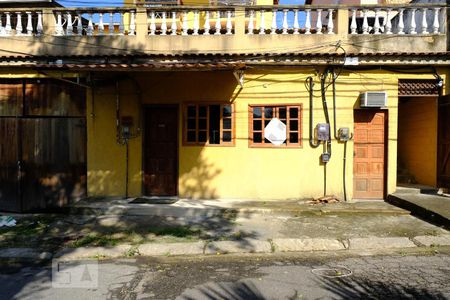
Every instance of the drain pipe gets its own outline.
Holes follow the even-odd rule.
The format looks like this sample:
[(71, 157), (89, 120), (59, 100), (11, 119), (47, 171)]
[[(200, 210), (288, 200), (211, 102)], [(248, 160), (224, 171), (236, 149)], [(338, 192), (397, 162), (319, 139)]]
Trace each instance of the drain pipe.
[(125, 198), (128, 198), (128, 192), (129, 170), (129, 150), (128, 139), (122, 136), (120, 120), (120, 95), (119, 82), (120, 81), (116, 80), (115, 93), (116, 91), (116, 132), (117, 144), (121, 146), (125, 146), (126, 147), (125, 160)]
[(319, 141), (316, 145), (316, 143), (314, 142), (313, 115), (314, 114), (313, 110), (313, 96), (314, 98), (313, 91), (314, 85), (313, 78), (308, 76), (307, 80), (309, 85), (309, 121), (310, 119), (309, 128), (309, 143), (312, 148), (316, 148), (319, 147), (320, 143)]
[[(336, 76), (333, 68), (332, 70), (333, 79), (332, 84), (333, 106), (333, 125), (334, 137), (337, 141), (341, 141), (339, 138), (337, 130), (336, 107)], [(344, 140), (344, 144), (343, 165), (343, 185), (344, 201), (347, 202), (347, 198), (346, 179), (346, 171), (347, 149), (347, 140)], [(349, 138), (350, 140), (354, 137), (352, 133)]]

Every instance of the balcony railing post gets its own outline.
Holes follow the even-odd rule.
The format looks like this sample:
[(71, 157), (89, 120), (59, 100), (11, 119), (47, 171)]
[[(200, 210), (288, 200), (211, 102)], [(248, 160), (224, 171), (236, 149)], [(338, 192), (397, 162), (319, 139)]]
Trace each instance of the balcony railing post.
[(42, 18), (43, 34), (46, 36), (50, 36), (54, 34), (55, 24), (55, 18), (53, 12), (53, 10), (49, 8), (43, 8), (42, 14)]
[[(148, 34), (148, 29), (147, 12), (146, 8), (140, 7), (139, 6), (136, 10), (135, 19), (135, 34), (137, 37), (137, 39), (142, 41), (143, 42), (145, 41), (146, 37)], [(130, 26), (131, 28), (131, 23)]]
[(235, 35), (245, 35), (245, 24), (246, 20), (245, 15), (245, 8), (243, 7), (236, 7), (235, 10)]
[(336, 15), (336, 27), (337, 27), (335, 32), (339, 35), (345, 36), (348, 34), (349, 22), (349, 10), (346, 8), (341, 8), (343, 9), (338, 9)]

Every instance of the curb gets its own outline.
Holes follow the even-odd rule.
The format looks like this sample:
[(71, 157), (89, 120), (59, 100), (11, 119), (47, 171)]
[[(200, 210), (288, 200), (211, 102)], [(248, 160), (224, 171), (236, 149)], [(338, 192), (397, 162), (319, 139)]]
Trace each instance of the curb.
[(203, 241), (188, 243), (150, 243), (139, 245), (121, 245), (113, 247), (83, 247), (71, 249), (64, 249), (54, 254), (47, 252), (40, 252), (30, 248), (8, 248), (0, 249), (0, 258), (47, 260), (53, 258), (62, 260), (90, 259), (95, 258), (99, 259), (108, 258), (131, 257), (140, 255), (145, 256), (168, 256), (191, 255), (210, 255), (252, 253), (273, 253), (296, 252), (333, 251), (364, 250), (382, 250), (391, 249), (435, 247), (440, 246), (450, 246), (450, 235), (442, 235), (440, 236), (417, 236), (411, 239), (404, 237), (379, 237), (353, 238), (342, 241), (334, 239), (307, 238), (303, 239), (276, 239), (265, 241), (253, 239), (246, 239), (235, 241)]

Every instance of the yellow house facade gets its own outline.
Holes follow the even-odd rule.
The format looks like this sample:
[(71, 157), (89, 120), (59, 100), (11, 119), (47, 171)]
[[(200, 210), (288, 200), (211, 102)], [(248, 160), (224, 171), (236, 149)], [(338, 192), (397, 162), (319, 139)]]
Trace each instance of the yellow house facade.
[[(88, 135), (88, 193), (92, 196), (126, 196), (134, 197), (143, 195), (143, 159), (147, 154), (143, 150), (145, 107), (155, 105), (173, 105), (177, 111), (178, 143), (177, 159), (178, 163), (177, 186), (178, 196), (184, 198), (208, 199), (212, 198), (229, 199), (302, 199), (322, 196), (324, 192), (324, 166), (320, 161), (323, 147), (312, 148), (309, 143), (309, 93), (305, 84), (307, 77), (312, 76), (315, 81), (315, 88), (321, 84), (315, 68), (277, 68), (273, 69), (251, 69), (244, 72), (243, 87), (238, 84), (232, 71), (201, 72), (189, 71), (129, 74), (133, 79), (119, 80), (118, 95), (114, 85), (96, 90), (93, 95), (88, 95), (87, 113)], [(354, 132), (354, 114), (359, 108), (360, 94), (367, 91), (386, 91), (388, 99), (387, 106), (380, 109), (387, 112), (386, 137), (386, 163), (385, 194), (393, 193), (396, 189), (398, 130), (398, 80), (402, 78), (417, 78), (417, 75), (407, 75), (384, 71), (351, 71), (343, 70), (336, 80), (336, 107), (333, 107), (331, 88), (327, 90), (330, 114), (335, 108), (337, 128), (346, 127)], [(249, 110), (253, 106), (276, 106), (281, 104), (285, 106), (294, 105), (301, 107), (299, 127), (300, 126), (301, 143), (293, 147), (267, 145), (263, 147), (252, 146), (251, 117)], [(208, 140), (202, 145), (189, 145), (185, 143), (186, 133), (184, 129), (188, 120), (184, 112), (188, 104), (214, 105), (219, 104), (230, 104), (233, 109), (233, 139), (231, 145), (208, 145)], [(326, 193), (343, 199), (343, 170), (344, 144), (332, 137), (332, 156), (326, 167)], [(127, 166), (125, 146), (116, 143), (115, 96), (120, 98), (120, 115), (131, 116), (135, 121), (133, 130), (139, 134), (129, 141), (129, 157)], [(346, 166), (347, 198), (353, 199), (353, 139), (348, 144)], [(319, 91), (314, 91), (314, 125), (325, 122)], [(436, 166), (431, 164), (425, 170), (431, 178), (435, 178)], [(428, 144), (421, 150), (436, 154), (436, 144)], [(436, 126), (437, 115), (423, 126)], [(434, 79), (432, 75), (423, 74), (418, 77), (425, 79)], [(447, 78), (446, 70), (442, 70), (442, 78)], [(140, 88), (139, 96), (136, 88), (136, 83)]]

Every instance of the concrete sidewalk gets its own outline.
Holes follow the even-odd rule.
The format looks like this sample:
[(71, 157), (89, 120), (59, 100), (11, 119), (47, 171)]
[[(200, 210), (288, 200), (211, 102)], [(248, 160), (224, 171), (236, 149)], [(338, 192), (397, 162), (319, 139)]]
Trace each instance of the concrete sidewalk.
[[(62, 259), (94, 258), (171, 255), (213, 255), (229, 253), (270, 253), (298, 251), (356, 251), (444, 246), (450, 246), (450, 236), (448, 231), (411, 216), (408, 211), (382, 201), (361, 201), (350, 203), (338, 203), (313, 205), (305, 201), (294, 200), (278, 201), (255, 201), (181, 200), (172, 204), (156, 204), (130, 203), (131, 199), (125, 200), (117, 200), (82, 202), (78, 203), (70, 215), (57, 217), (45, 224), (38, 220), (31, 222), (43, 229), (40, 236), (31, 236), (23, 241), (21, 245), (5, 242), (10, 238), (14, 241), (22, 236), (19, 231), (15, 236), (7, 231), (0, 238), (0, 258), (47, 259), (54, 257)], [(115, 239), (114, 244), (94, 244), (85, 239), (95, 233), (98, 240), (109, 242)], [(79, 245), (67, 244), (81, 239), (87, 242)], [(44, 248), (45, 243), (50, 239), (52, 247)], [(128, 239), (127, 234), (137, 236), (137, 239)], [(23, 223), (18, 217), (18, 226)]]
[(437, 194), (435, 190), (431, 189), (424, 189), (419, 186), (413, 187), (399, 187), (396, 192), (388, 197), (388, 201), (393, 204), (409, 211), (414, 215), (416, 215), (424, 219), (444, 227), (448, 230), (450, 229), (450, 197), (448, 196)]

